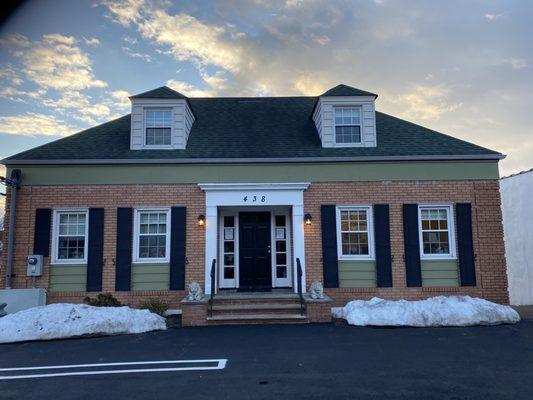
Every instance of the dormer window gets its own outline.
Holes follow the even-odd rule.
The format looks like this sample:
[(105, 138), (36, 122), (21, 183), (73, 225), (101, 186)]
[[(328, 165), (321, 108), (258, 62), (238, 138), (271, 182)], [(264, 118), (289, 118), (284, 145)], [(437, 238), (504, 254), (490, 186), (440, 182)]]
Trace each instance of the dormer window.
[(159, 88), (130, 97), (132, 106), (130, 140), (130, 150), (137, 150), (154, 149), (165, 150), (185, 149), (195, 118), (187, 97), (163, 85)]
[(145, 145), (150, 146), (171, 146), (172, 122), (172, 109), (147, 109), (145, 112)]
[(357, 144), (362, 142), (361, 135), (361, 107), (351, 107), (337, 106), (334, 107), (335, 123), (335, 142), (338, 144)]

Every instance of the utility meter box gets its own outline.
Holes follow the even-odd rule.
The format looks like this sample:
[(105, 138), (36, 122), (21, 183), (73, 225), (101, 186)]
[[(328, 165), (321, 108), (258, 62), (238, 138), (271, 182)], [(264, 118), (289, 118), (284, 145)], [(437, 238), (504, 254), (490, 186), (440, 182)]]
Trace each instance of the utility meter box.
[(30, 255), (27, 259), (27, 276), (41, 276), (43, 272), (43, 256), (41, 255)]

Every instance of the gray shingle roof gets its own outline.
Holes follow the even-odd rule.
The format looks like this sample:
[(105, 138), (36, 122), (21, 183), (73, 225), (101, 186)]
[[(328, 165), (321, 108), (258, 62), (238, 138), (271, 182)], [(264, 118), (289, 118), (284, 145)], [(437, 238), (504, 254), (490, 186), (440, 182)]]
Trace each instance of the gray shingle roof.
[(330, 89), (320, 96), (372, 96), (376, 98), (378, 97), (378, 95), (370, 92), (359, 89), (344, 84), (340, 84)]
[(312, 111), (319, 97), (275, 97), (271, 98), (188, 98), (189, 103), (196, 116), (185, 150), (130, 150), (130, 116), (128, 115), (45, 145), (29, 150), (8, 158), (4, 162), (19, 160), (97, 160), (174, 159), (178, 160), (215, 158), (220, 159), (281, 158), (396, 157), (415, 158), (419, 156), (482, 156), (499, 156), (497, 152), (454, 138), (386, 114), (376, 112), (377, 147), (331, 148), (322, 148), (318, 134), (312, 118)]
[(132, 98), (151, 98), (182, 99), (186, 99), (187, 97), (180, 93), (166, 86), (164, 86), (145, 92), (129, 97)]

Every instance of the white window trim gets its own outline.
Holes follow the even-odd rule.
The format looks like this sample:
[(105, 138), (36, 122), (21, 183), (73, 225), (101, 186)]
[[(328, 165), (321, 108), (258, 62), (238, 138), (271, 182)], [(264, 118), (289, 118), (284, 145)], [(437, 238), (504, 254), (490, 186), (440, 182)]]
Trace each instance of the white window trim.
[[(170, 258), (171, 218), (171, 211), (170, 207), (144, 207), (142, 208), (135, 208), (134, 213), (133, 245), (133, 253), (132, 257), (133, 263), (140, 264), (170, 263)], [(162, 258), (139, 258), (139, 253), (140, 214), (140, 213), (144, 212), (165, 212), (167, 216), (166, 224), (167, 222), (166, 239), (166, 257)]]
[[(333, 142), (335, 147), (359, 147), (364, 146), (364, 134), (363, 130), (364, 128), (363, 121), (363, 109), (362, 105), (358, 104), (354, 105), (354, 104), (337, 104), (333, 106), (333, 116), (332, 114), (333, 122)], [(349, 125), (341, 124), (337, 125), (335, 121), (335, 108), (354, 108), (359, 109), (360, 115), (360, 120), (359, 125)], [(360, 126), (360, 142), (344, 143), (338, 143), (336, 135), (336, 126)]]
[[(174, 113), (172, 107), (143, 107), (143, 131), (142, 135), (143, 141), (143, 148), (148, 149), (172, 149), (174, 140)], [(170, 111), (171, 115), (170, 131), (171, 139), (171, 143), (168, 145), (148, 145), (146, 144), (147, 114), (148, 111)]]
[[(423, 260), (456, 260), (455, 237), (455, 230), (453, 208), (453, 204), (418, 204), (418, 225), (420, 257)], [(446, 254), (424, 254), (423, 244), (422, 229), (422, 222), (421, 213), (422, 209), (426, 209), (428, 208), (444, 208), (448, 209), (447, 217), (448, 219), (448, 227), (449, 241), (450, 253)]]
[[(272, 287), (292, 287), (292, 268), (291, 239), (292, 239), (290, 210), (286, 210), (278, 211), (272, 208), (271, 213), (271, 255), (272, 277)], [(287, 278), (277, 278), (276, 247), (276, 242), (275, 231), (276, 233), (275, 216), (285, 216), (286, 252), (286, 258)]]
[[(336, 207), (336, 219), (337, 241), (338, 260), (367, 260), (371, 261), (375, 260), (374, 237), (373, 214), (373, 207), (370, 205), (344, 205)], [(341, 211), (354, 210), (360, 210), (362, 209), (366, 210), (367, 214), (368, 237), (369, 255), (343, 255), (342, 250), (341, 218)]]
[[(219, 280), (219, 288), (239, 288), (239, 224), (238, 211), (222, 211), (219, 216), (219, 246), (220, 252), (218, 260)], [(224, 216), (233, 216), (234, 218), (234, 257), (234, 279), (225, 279), (224, 276), (224, 225)]]
[[(89, 231), (89, 212), (88, 208), (63, 208), (59, 209), (54, 209), (53, 214), (52, 243), (52, 257), (51, 264), (74, 265), (83, 265), (87, 264), (89, 240), (88, 229)], [(84, 259), (58, 259), (59, 228), (59, 215), (62, 213), (83, 213), (86, 215), (85, 232), (85, 240)]]

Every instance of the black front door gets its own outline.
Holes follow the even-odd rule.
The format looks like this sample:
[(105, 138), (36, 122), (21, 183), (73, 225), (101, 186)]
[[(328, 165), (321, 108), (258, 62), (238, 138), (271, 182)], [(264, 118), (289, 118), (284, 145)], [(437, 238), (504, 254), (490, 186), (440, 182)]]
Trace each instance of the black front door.
[(270, 216), (270, 212), (239, 212), (239, 290), (243, 291), (250, 290), (270, 290), (272, 286), (271, 263), (271, 237)]

